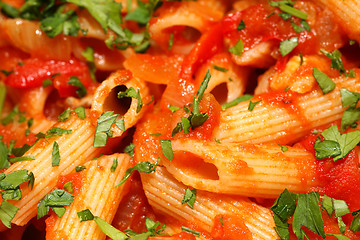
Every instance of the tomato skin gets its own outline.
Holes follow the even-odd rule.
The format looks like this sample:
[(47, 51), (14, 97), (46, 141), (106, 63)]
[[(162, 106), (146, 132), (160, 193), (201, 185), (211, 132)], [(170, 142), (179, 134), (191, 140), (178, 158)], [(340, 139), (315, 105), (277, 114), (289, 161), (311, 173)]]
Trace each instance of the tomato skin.
[(89, 72), (87, 65), (79, 60), (73, 59), (67, 61), (55, 60), (43, 60), (36, 58), (31, 58), (26, 60), (25, 60), (23, 65), (18, 65), (14, 68), (14, 72), (5, 79), (5, 83), (9, 86), (16, 88), (27, 88), (38, 87), (42, 86), (44, 80), (53, 78), (53, 83), (54, 87), (58, 90), (61, 97), (76, 96), (76, 87), (67, 84), (71, 76), (77, 76), (86, 88), (89, 87), (92, 81)]

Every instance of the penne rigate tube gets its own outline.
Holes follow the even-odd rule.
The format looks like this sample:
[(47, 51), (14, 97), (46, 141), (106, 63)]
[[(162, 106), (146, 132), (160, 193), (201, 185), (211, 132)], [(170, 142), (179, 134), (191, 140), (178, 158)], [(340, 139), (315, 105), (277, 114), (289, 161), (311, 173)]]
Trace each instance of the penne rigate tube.
[(360, 41), (360, 21), (359, 17), (360, 13), (360, 2), (356, 0), (348, 0), (344, 1), (332, 0), (321, 0), (318, 2), (329, 8), (336, 16), (339, 23), (345, 30), (348, 34), (349, 34), (350, 38)]
[[(46, 220), (47, 227), (47, 231), (46, 239), (75, 239), (80, 240), (91, 239), (104, 240), (106, 236), (101, 230), (94, 221), (90, 221), (80, 222), (77, 212), (89, 209), (93, 215), (101, 218), (111, 224), (119, 204), (127, 188), (125, 184), (115, 187), (122, 179), (130, 163), (130, 158), (128, 154), (111, 154), (113, 155), (103, 156), (93, 161), (88, 162), (84, 165), (86, 169), (79, 173), (80, 182), (78, 192), (75, 192), (75, 196), (74, 200), (70, 206), (66, 208), (65, 214), (60, 219), (54, 214)], [(111, 171), (114, 159), (117, 159), (118, 164), (114, 171)]]
[(197, 191), (196, 199), (192, 209), (185, 204), (181, 204), (186, 189), (185, 185), (179, 182), (174, 178), (163, 168), (158, 167), (154, 173), (148, 174), (141, 174), (144, 190), (150, 204), (154, 210), (164, 214), (169, 215), (178, 220), (196, 224), (200, 228), (210, 233), (214, 225), (214, 220), (217, 215), (235, 215), (241, 217), (244, 223), (251, 233), (254, 239), (267, 239), (272, 240), (278, 238), (274, 229), (274, 223), (272, 215), (269, 210), (254, 203), (245, 198), (220, 195), (204, 191)]
[(197, 189), (215, 192), (241, 195), (251, 197), (275, 198), (286, 188), (293, 192), (304, 192), (309, 191), (318, 184), (314, 168), (316, 160), (312, 154), (301, 148), (296, 148), (288, 147), (287, 151), (283, 152), (280, 146), (273, 144), (252, 145), (250, 144), (224, 143), (219, 143), (211, 141), (207, 141), (187, 139), (172, 140), (172, 146), (174, 153), (174, 158), (171, 162), (165, 159), (162, 162), (170, 173), (178, 180)]
[(309, 130), (326, 125), (337, 120), (340, 120), (345, 109), (342, 106), (339, 89), (345, 88), (353, 92), (360, 92), (360, 80), (357, 73), (357, 78), (348, 78), (343, 76), (333, 79), (336, 84), (336, 88), (331, 92), (324, 95), (319, 88), (305, 94), (298, 94), (284, 91), (265, 94), (255, 96), (252, 102), (261, 101), (251, 112), (248, 109), (250, 101), (245, 101), (240, 103), (221, 112), (219, 125), (214, 131), (213, 138), (225, 142), (239, 142), (262, 143), (273, 141), (284, 144), (292, 143), (309, 133)]
[[(103, 112), (112, 111), (116, 114), (119, 114), (118, 120), (124, 119), (125, 131), (135, 125), (140, 118), (142, 117), (151, 101), (152, 101), (146, 84), (142, 81), (133, 77), (130, 71), (120, 70), (110, 75), (108, 79), (103, 82), (96, 90), (92, 104), (91, 111), (91, 118), (94, 124), (96, 124), (97, 119)], [(127, 100), (123, 98), (119, 99), (117, 95), (119, 90), (116, 88), (122, 86), (126, 87), (122, 91), (132, 88), (139, 93), (142, 103), (139, 102), (140, 100), (132, 96), (130, 105), (127, 110), (127, 105), (121, 102)], [(116, 126), (112, 126), (111, 131), (113, 131), (113, 137), (118, 137), (120, 136), (125, 132)]]
[[(80, 120), (74, 112), (68, 121), (58, 123), (54, 126), (56, 127), (68, 130), (72, 130), (72, 133), (59, 136), (39, 140), (36, 144), (25, 153), (25, 156), (32, 156), (36, 159), (32, 161), (26, 161), (14, 163), (10, 168), (5, 171), (5, 175), (18, 170), (25, 169), (34, 174), (35, 180), (32, 191), (28, 185), (21, 185), (22, 199), (18, 201), (11, 201), (19, 209), (11, 223), (22, 226), (26, 224), (30, 219), (36, 216), (38, 202), (56, 186), (58, 176), (67, 174), (74, 170), (75, 167), (81, 165), (87, 161), (98, 156), (103, 149), (93, 147), (95, 128), (88, 118)], [(52, 167), (52, 156), (53, 146), (55, 141), (59, 144), (60, 161), (59, 166)]]

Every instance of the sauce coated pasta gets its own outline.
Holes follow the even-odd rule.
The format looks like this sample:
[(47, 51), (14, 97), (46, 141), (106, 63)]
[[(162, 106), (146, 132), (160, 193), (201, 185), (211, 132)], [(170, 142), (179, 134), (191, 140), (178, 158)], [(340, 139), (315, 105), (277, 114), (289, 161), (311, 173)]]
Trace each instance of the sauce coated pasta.
[(360, 58), (360, 2), (353, 0), (136, 0), (1, 0), (0, 5), (0, 235), (1, 240), (53, 239), (176, 240), (328, 239), (351, 240), (360, 239), (360, 172), (359, 168), (360, 118)]

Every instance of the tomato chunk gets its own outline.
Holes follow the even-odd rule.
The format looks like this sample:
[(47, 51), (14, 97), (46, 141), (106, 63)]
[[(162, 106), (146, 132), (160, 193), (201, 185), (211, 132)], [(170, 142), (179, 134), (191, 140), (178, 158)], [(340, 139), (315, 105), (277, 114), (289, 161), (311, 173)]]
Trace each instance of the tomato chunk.
[(23, 65), (18, 65), (14, 68), (13, 73), (8, 76), (5, 80), (5, 83), (9, 86), (16, 88), (24, 88), (41, 87), (45, 79), (52, 79), (54, 87), (58, 90), (61, 97), (76, 96), (76, 92), (77, 87), (72, 86), (67, 83), (71, 76), (75, 76), (79, 78), (79, 79), (85, 87), (85, 88), (89, 87), (92, 81), (89, 72), (87, 65), (84, 63), (75, 59), (67, 60), (69, 61), (51, 60), (43, 60), (36, 58), (32, 58), (25, 60)]

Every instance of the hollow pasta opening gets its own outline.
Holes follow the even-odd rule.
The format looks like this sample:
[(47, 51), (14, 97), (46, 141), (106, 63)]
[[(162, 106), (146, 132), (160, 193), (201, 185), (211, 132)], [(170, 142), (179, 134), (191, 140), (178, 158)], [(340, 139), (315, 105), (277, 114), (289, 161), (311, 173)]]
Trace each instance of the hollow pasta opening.
[(106, 98), (104, 102), (104, 112), (109, 111), (114, 111), (115, 114), (123, 115), (127, 112), (130, 107), (132, 100), (132, 98), (128, 97), (119, 98), (117, 97), (119, 92), (123, 92), (127, 90), (127, 88), (125, 85), (121, 85), (112, 89), (108, 96)]
[(205, 162), (204, 159), (203, 159), (196, 155), (189, 152), (179, 151), (175, 151), (174, 153), (174, 157), (172, 161), (172, 164), (177, 168), (181, 169), (182, 172), (189, 176), (210, 180), (219, 180), (218, 170), (216, 166), (213, 164)]

